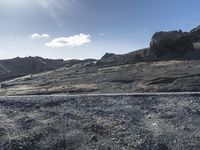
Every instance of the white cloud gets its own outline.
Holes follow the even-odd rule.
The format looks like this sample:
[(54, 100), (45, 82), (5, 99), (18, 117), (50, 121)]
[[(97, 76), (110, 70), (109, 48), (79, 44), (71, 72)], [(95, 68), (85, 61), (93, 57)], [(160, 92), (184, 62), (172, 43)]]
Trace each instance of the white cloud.
[(74, 47), (76, 46), (80, 46), (91, 42), (90, 37), (90, 35), (88, 34), (79, 33), (81, 34), (67, 37), (61, 37), (54, 39), (50, 42), (45, 44), (45, 46), (50, 47), (56, 48), (68, 46)]
[(100, 36), (104, 36), (104, 33), (99, 33)]
[(31, 35), (29, 36), (34, 40), (39, 39), (43, 39), (41, 38), (45, 39), (48, 39), (50, 37), (49, 34), (44, 34), (34, 33)]

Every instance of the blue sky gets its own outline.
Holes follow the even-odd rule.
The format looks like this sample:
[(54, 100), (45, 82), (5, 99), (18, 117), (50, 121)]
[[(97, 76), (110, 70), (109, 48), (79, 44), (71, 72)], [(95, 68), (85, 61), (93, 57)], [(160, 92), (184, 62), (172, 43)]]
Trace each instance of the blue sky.
[(13, 58), (11, 57), (39, 56), (47, 58), (61, 58), (65, 59), (76, 58), (80, 59), (91, 58), (99, 58), (107, 52), (120, 54), (125, 53), (142, 48), (148, 47), (151, 36), (157, 31), (166, 30), (164, 31), (180, 29), (188, 31), (200, 24), (200, 8), (199, 10), (200, 1), (196, 0), (185, 1), (181, 0), (105, 0), (0, 0), (0, 59)]

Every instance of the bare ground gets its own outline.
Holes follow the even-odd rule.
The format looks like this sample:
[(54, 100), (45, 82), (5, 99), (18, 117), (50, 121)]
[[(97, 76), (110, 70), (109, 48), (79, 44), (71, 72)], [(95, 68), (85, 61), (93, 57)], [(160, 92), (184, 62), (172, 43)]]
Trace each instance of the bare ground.
[(104, 67), (100, 67), (94, 64), (83, 64), (75, 65), (71, 67), (66, 67), (58, 69), (53, 71), (32, 75), (30, 75), (15, 79), (6, 81), (1, 84), (0, 93), (1, 96), (10, 95), (38, 95), (61, 94), (65, 94), (100, 93), (118, 93), (149, 92), (181, 92), (200, 91), (200, 60), (194, 61), (169, 61), (147, 62), (143, 62), (118, 66)]
[(200, 94), (188, 94), (173, 94), (151, 95), (145, 94), (133, 95), (95, 95), (65, 96), (38, 96), (16, 97), (0, 97), (0, 149), (3, 150), (200, 150)]

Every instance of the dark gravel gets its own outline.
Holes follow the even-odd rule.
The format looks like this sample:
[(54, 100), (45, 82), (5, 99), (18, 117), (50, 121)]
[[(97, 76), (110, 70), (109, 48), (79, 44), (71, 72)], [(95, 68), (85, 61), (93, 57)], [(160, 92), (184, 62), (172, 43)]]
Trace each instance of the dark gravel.
[(200, 150), (200, 94), (188, 94), (164, 95), (121, 95), (67, 96), (39, 96), (17, 97), (0, 97), (0, 149), (3, 150)]

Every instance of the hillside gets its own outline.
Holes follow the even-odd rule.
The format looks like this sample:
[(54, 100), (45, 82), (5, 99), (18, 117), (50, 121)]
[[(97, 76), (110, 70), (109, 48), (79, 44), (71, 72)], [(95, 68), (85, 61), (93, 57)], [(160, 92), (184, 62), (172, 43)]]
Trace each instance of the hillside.
[[(49, 63), (49, 60), (44, 63), (43, 59), (36, 60), (37, 64), (33, 69), (28, 67), (28, 70), (23, 70), (25, 63), (18, 64), (17, 69), (10, 69), (14, 72), (18, 72), (19, 76), (32, 73), (43, 72), (38, 74), (24, 76), (19, 78), (16, 78), (2, 82), (0, 91), (0, 95), (25, 95), (48, 94), (97, 93), (111, 93), (154, 92), (195, 91), (200, 91), (200, 50), (199, 46), (200, 34), (200, 27), (196, 27), (189, 32), (178, 31), (158, 32), (154, 34), (151, 40), (149, 49), (147, 48), (121, 55), (107, 53), (99, 60), (90, 59), (82, 61), (77, 60), (71, 61), (57, 61), (57, 63)], [(3, 65), (7, 65), (10, 63), (6, 63)]]
[(143, 92), (158, 92), (162, 91), (166, 92), (171, 91), (200, 91), (200, 60), (195, 61), (170, 61), (148, 62), (149, 63), (143, 62), (134, 64), (130, 64), (118, 66), (106, 67), (101, 68), (94, 65), (81, 64), (70, 67), (66, 67), (55, 70), (57, 71), (52, 71), (34, 75), (32, 76), (27, 76), (4, 82), (3, 83), (6, 87), (0, 89), (0, 95), (6, 95), (49, 94), (86, 93), (112, 93)]
[(60, 67), (64, 67), (66, 63), (65, 62), (64, 60), (58, 60), (44, 59), (40, 57), (30, 57), (20, 58), (19, 57), (12, 59), (0, 60), (0, 81), (1, 81), (14, 78), (16, 77), (23, 76), (29, 74), (34, 74), (42, 72), (56, 69)]
[(10, 79), (23, 76), (28, 75), (44, 72), (57, 69), (65, 66), (69, 66), (68, 67), (82, 62), (86, 62), (89, 60), (83, 60), (85, 61), (79, 60), (69, 60), (65, 61), (61, 59), (54, 60), (52, 59), (46, 59), (39, 57), (27, 57), (21, 58), (17, 57), (17, 58), (10, 59), (0, 60), (0, 81), (4, 81)]

